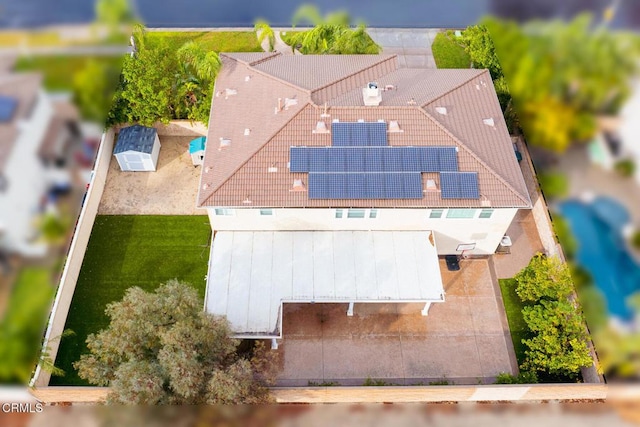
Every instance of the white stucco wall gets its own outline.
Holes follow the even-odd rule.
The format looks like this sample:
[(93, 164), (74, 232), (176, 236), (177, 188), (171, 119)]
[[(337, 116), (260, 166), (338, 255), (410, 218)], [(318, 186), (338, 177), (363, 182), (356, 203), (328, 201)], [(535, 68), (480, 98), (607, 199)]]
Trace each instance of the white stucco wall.
[(8, 159), (4, 172), (8, 182), (7, 190), (0, 193), (0, 223), (4, 230), (3, 244), (10, 249), (18, 252), (26, 256), (42, 256), (46, 250), (46, 245), (31, 242), (35, 232), (34, 223), (41, 197), (47, 188), (45, 169), (38, 157), (38, 150), (53, 114), (53, 109), (50, 102), (45, 93), (41, 92), (38, 96), (37, 102), (33, 110), (31, 117), (18, 123), (19, 133), (17, 139)]
[(465, 219), (457, 218), (446, 218), (447, 209), (439, 219), (429, 218), (431, 209), (377, 209), (377, 217), (373, 219), (368, 218), (370, 211), (365, 211), (365, 218), (347, 218), (347, 209), (343, 209), (343, 218), (336, 218), (336, 209), (273, 209), (273, 216), (264, 216), (260, 214), (260, 209), (252, 208), (231, 209), (231, 215), (215, 215), (216, 208), (209, 208), (208, 212), (211, 224), (214, 230), (344, 230), (433, 230), (436, 237), (436, 243), (439, 255), (456, 253), (457, 244), (476, 242), (476, 249), (470, 253), (480, 255), (493, 254), (518, 210), (514, 209), (494, 209), (491, 218), (478, 218), (481, 209), (477, 209), (474, 218)]
[(157, 170), (158, 164), (159, 153), (161, 146), (158, 135), (156, 133), (154, 144), (150, 158), (152, 163), (151, 162), (154, 171)]

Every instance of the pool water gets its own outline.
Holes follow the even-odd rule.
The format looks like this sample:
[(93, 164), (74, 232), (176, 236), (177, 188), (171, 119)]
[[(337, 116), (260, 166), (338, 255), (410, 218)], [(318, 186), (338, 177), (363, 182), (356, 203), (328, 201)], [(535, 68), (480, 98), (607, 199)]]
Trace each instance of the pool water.
[(590, 203), (572, 200), (561, 203), (560, 212), (568, 221), (578, 245), (576, 260), (578, 264), (590, 273), (596, 286), (602, 291), (606, 298), (609, 315), (617, 317), (625, 322), (633, 319), (634, 312), (631, 306), (627, 304), (627, 298), (633, 294), (640, 291), (640, 266), (628, 252), (622, 234), (622, 228), (628, 222), (629, 216), (624, 207), (614, 200), (606, 197), (599, 197)]

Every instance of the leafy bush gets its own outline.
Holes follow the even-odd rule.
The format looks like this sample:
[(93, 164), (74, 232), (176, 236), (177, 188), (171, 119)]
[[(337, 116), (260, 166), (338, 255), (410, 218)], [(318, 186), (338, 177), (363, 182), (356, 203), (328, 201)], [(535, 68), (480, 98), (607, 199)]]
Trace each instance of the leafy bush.
[(567, 195), (569, 186), (567, 176), (560, 172), (543, 172), (538, 175), (538, 181), (546, 198), (552, 199), (565, 197)]
[(538, 379), (536, 373), (533, 371), (520, 371), (518, 375), (516, 376), (506, 373), (502, 373), (498, 374), (494, 383), (495, 384), (534, 384), (538, 383)]
[(573, 259), (575, 255), (577, 248), (577, 242), (570, 228), (568, 223), (565, 218), (558, 214), (554, 213), (553, 218), (553, 227), (560, 245), (561, 245), (565, 255), (569, 259)]
[(542, 300), (555, 300), (555, 301), (567, 299), (573, 290), (573, 286), (570, 274), (566, 265), (556, 257), (547, 257), (540, 253), (533, 257), (528, 266), (516, 275), (514, 278), (517, 284), (516, 292), (523, 302), (530, 302), (536, 303)]
[(465, 49), (465, 45), (460, 37), (456, 40), (454, 33), (450, 31), (443, 33), (438, 33), (434, 39), (432, 46), (432, 51), (437, 68), (470, 68), (471, 62), (471, 58)]
[(631, 177), (635, 174), (636, 166), (632, 159), (623, 159), (616, 162), (614, 166), (614, 170), (622, 176), (627, 178)]
[(640, 230), (636, 231), (635, 231), (631, 239), (631, 242), (634, 248), (640, 250)]

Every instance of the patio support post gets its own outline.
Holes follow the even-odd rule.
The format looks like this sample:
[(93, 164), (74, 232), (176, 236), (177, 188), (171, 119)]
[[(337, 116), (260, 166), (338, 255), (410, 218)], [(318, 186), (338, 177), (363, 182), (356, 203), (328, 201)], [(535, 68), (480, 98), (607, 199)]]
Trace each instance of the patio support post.
[(429, 309), (432, 303), (431, 302), (427, 302), (421, 312), (421, 313), (423, 316), (427, 316), (428, 314)]
[(349, 306), (346, 315), (352, 317), (354, 313), (354, 302), (349, 302)]
[(273, 350), (277, 350), (278, 348), (278, 343), (276, 338), (272, 338), (271, 341), (271, 349)]

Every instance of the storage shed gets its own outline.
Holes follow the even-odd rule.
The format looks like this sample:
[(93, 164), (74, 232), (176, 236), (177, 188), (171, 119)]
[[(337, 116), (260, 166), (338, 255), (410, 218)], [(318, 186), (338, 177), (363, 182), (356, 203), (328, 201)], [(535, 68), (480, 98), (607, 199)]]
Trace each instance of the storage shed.
[(189, 148), (189, 152), (194, 166), (203, 164), (206, 142), (206, 137), (198, 137), (190, 142)]
[(157, 166), (158, 158), (161, 145), (157, 133), (156, 129), (139, 125), (134, 125), (120, 130), (114, 151), (115, 156), (122, 171), (155, 171)]

